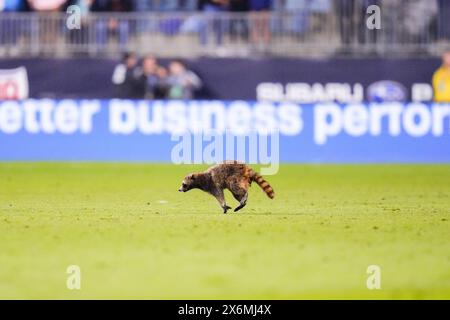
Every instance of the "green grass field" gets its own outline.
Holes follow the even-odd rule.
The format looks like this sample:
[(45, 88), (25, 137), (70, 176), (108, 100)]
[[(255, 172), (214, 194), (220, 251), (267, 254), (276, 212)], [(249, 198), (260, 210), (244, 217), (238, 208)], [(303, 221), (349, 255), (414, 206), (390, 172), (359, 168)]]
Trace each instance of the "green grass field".
[[(222, 214), (214, 198), (199, 191), (176, 192), (183, 176), (193, 170), (192, 166), (138, 164), (0, 163), (0, 298), (78, 299), (105, 298), (172, 299), (223, 299), (374, 298), (405, 299), (450, 298), (450, 166), (364, 165), (341, 166), (321, 165), (283, 165), (277, 175), (266, 177), (277, 193), (274, 200), (268, 199), (255, 183), (251, 189), (248, 206), (238, 213)], [(381, 266), (381, 290), (366, 289), (367, 267), (374, 264)], [(81, 269), (81, 290), (69, 290), (66, 286), (68, 265), (78, 265)], [(228, 192), (227, 201), (234, 208), (236, 203)]]

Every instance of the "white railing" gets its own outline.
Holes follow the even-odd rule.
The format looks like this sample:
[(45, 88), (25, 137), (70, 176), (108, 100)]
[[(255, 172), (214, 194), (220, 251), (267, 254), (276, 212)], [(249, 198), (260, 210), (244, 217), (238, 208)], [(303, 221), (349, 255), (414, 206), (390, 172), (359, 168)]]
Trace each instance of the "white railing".
[(384, 56), (409, 55), (438, 55), (443, 47), (449, 44), (450, 34), (448, 26), (450, 19), (445, 21), (440, 15), (425, 17), (422, 23), (409, 23), (402, 11), (389, 12), (383, 15), (381, 29), (376, 31), (367, 29), (364, 19), (354, 20), (359, 17), (352, 12), (351, 18), (334, 9), (328, 12), (320, 13), (303, 11), (252, 13), (216, 13), (182, 12), (123, 13), (119, 14), (104, 13), (90, 14), (81, 18), (80, 29), (70, 29), (67, 25), (68, 14), (60, 13), (0, 13), (0, 57), (19, 56), (52, 56), (63, 57), (80, 55), (97, 56), (115, 56), (119, 53), (127, 51), (135, 51), (139, 53), (150, 53), (161, 56), (193, 57), (198, 56), (246, 56), (263, 55), (304, 57), (332, 55), (338, 53), (346, 55), (374, 54)]

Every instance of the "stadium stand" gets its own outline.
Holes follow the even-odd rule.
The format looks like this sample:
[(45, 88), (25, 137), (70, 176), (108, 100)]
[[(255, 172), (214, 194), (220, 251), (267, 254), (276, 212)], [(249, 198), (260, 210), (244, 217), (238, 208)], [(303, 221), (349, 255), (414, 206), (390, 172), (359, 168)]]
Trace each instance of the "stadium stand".
[[(413, 0), (409, 1), (393, 0), (226, 0), (76, 0), (1, 0), (0, 5), (0, 57), (40, 56), (59, 57), (86, 56), (116, 57), (120, 54), (131, 50), (139, 54), (151, 53), (160, 56), (176, 56), (185, 57), (210, 56), (273, 56), (324, 57), (332, 55), (353, 56), (438, 56), (450, 42), (450, 2), (441, 0)], [(374, 4), (381, 6), (382, 29), (357, 28), (364, 23), (368, 7)]]

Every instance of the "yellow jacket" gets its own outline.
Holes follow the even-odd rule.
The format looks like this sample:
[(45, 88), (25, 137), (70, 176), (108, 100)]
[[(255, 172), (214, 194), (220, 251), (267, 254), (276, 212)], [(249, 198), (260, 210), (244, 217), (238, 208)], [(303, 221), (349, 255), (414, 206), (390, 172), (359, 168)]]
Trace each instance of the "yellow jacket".
[(450, 102), (450, 68), (441, 67), (437, 69), (433, 75), (432, 82), (434, 94), (434, 102)]

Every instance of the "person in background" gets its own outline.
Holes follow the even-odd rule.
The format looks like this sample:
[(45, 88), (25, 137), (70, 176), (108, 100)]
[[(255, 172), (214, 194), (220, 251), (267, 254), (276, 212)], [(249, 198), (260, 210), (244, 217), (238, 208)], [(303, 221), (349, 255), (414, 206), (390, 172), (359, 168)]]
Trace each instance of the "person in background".
[(438, 9), (439, 11), (437, 0), (409, 0), (402, 2), (402, 8), (403, 14), (401, 24), (404, 29), (403, 33), (404, 40), (399, 38), (400, 42), (405, 41), (414, 43), (419, 52), (427, 49), (422, 47), (425, 42), (426, 44), (430, 35), (430, 29), (434, 27), (433, 24), (438, 14)]
[[(20, 21), (9, 16), (5, 15), (0, 21), (0, 53), (4, 50), (2, 45), (16, 45), (19, 38), (19, 34), (12, 32), (7, 32), (10, 30), (20, 29)], [(3, 12), (12, 12), (21, 11), (26, 9), (26, 4), (25, 0), (0, 0), (0, 14)]]
[(450, 40), (450, 2), (447, 0), (438, 0), (438, 20), (439, 22), (437, 28), (438, 26), (438, 34), (439, 40), (443, 40), (446, 41)]
[(157, 85), (158, 79), (157, 73), (158, 63), (155, 57), (151, 55), (148, 55), (143, 58), (142, 62), (141, 73), (138, 79), (139, 87), (140, 97), (146, 99), (154, 99), (154, 89)]
[(242, 14), (249, 11), (249, 0), (230, 0), (229, 5), (229, 11), (233, 13), (237, 13), (238, 16), (234, 17), (230, 20), (230, 38), (233, 40), (241, 39), (245, 41), (248, 39), (249, 33), (249, 28), (247, 20)]
[(139, 93), (137, 90), (136, 72), (137, 62), (137, 56), (133, 53), (126, 53), (123, 57), (121, 62), (115, 67), (112, 78), (112, 82), (115, 87), (115, 97), (124, 99), (128, 99), (139, 98)]
[(344, 46), (342, 50), (346, 51), (347, 49), (346, 47), (352, 43), (354, 35), (357, 29), (357, 25), (354, 14), (355, 10), (356, 0), (337, 0), (335, 5), (337, 12), (337, 18), (339, 22), (339, 30), (341, 42)]
[(61, 9), (67, 1), (68, 0), (28, 0), (28, 3), (30, 7), (30, 9), (37, 11), (50, 12), (57, 12), (61, 10)]
[(81, 22), (80, 28), (76, 28), (68, 30), (69, 39), (72, 44), (87, 44), (89, 40), (89, 28), (90, 30), (89, 16), (91, 12), (91, 8), (94, 3), (94, 0), (69, 0), (63, 9), (64, 12), (67, 12), (68, 8), (74, 5), (78, 7), (80, 11), (81, 18), (80, 24)]
[(311, 7), (313, 2), (310, 0), (284, 0), (283, 9), (291, 14), (285, 27), (286, 31), (295, 35), (300, 36), (304, 34), (308, 31), (310, 27), (311, 13)]
[(433, 89), (434, 93), (434, 101), (444, 103), (450, 103), (450, 50), (444, 53), (442, 57), (442, 65), (437, 69), (433, 75), (432, 82)]
[[(131, 27), (131, 22), (127, 19), (119, 19), (112, 14), (97, 21), (96, 28), (97, 43), (104, 49), (110, 37), (111, 36), (117, 38), (121, 49), (125, 50), (127, 46)], [(131, 0), (95, 0), (91, 7), (91, 12), (108, 12), (112, 13), (121, 12), (131, 12), (134, 8), (134, 2)]]
[(272, 0), (250, 0), (249, 4), (251, 13), (250, 19), (251, 21), (251, 38), (253, 43), (256, 44), (258, 43), (267, 44), (270, 42), (271, 35), (269, 22), (270, 22), (269, 12), (272, 7)]
[(401, 16), (404, 14), (402, 8), (402, 0), (381, 0), (381, 14), (382, 28), (386, 30), (391, 30), (384, 35), (382, 40), (384, 46), (385, 44), (388, 48), (395, 44), (401, 36), (402, 31), (399, 27), (399, 21), (402, 21), (403, 17)]
[(333, 0), (313, 0), (315, 1), (310, 0), (312, 1), (308, 1), (308, 14), (311, 14), (313, 18), (313, 26), (312, 26), (314, 30), (324, 30), (323, 28), (325, 27), (322, 22), (327, 20), (329, 18), (329, 14), (332, 10), (334, 3), (333, 5)]
[(359, 23), (358, 32), (358, 42), (362, 44), (372, 44), (377, 42), (378, 33), (376, 29), (371, 30), (367, 28), (366, 24), (368, 15), (367, 14), (367, 10), (370, 6), (375, 5), (379, 7), (381, 6), (380, 0), (359, 0), (359, 14), (358, 25)]
[(152, 100), (157, 99), (162, 99), (166, 98), (168, 90), (168, 83), (167, 85), (168, 77), (167, 70), (163, 67), (159, 65), (157, 59), (151, 55), (147, 55), (142, 62), (142, 69), (137, 81), (138, 81), (138, 89), (140, 93), (140, 98)]
[(199, 77), (193, 72), (187, 69), (185, 65), (182, 61), (178, 60), (173, 60), (169, 65), (169, 72), (168, 83), (170, 86), (168, 97), (170, 99), (179, 99), (186, 100), (193, 99), (195, 95), (195, 91), (200, 89), (202, 87), (202, 83)]
[(25, 9), (25, 0), (0, 0), (0, 12), (8, 12), (21, 11)]
[(223, 34), (226, 29), (226, 25), (224, 20), (218, 17), (217, 13), (224, 12), (229, 9), (229, 0), (199, 0), (198, 5), (198, 9), (204, 13), (204, 23), (200, 30), (200, 41), (202, 45), (206, 45), (208, 42), (208, 34), (211, 29), (215, 34), (215, 41), (216, 45), (221, 45), (222, 43)]
[(158, 78), (157, 84), (156, 85), (154, 89), (154, 99), (166, 99), (168, 96), (170, 88), (169, 79), (169, 73), (167, 69), (161, 66), (157, 66), (159, 67), (156, 70), (156, 74)]
[[(39, 43), (43, 45), (51, 45), (55, 43), (58, 39), (58, 29), (59, 25), (57, 19), (38, 19), (38, 28), (43, 31), (39, 32)], [(64, 6), (68, 0), (27, 0), (30, 9), (36, 11), (42, 12), (52, 17), (57, 16)]]

